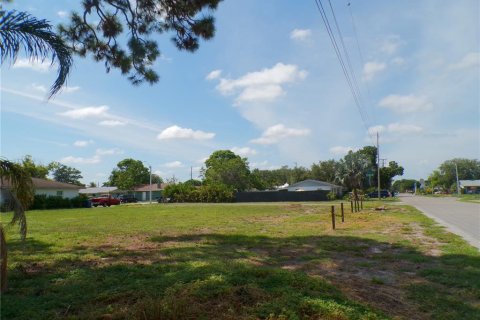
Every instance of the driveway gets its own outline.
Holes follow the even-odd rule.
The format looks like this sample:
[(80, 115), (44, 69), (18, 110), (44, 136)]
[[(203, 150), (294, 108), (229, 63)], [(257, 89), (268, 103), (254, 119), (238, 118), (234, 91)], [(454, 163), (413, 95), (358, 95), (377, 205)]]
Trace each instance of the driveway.
[(455, 198), (429, 197), (415, 196), (407, 194), (401, 194), (400, 199), (405, 203), (413, 206), (420, 210), (427, 216), (435, 220), (446, 227), (450, 231), (461, 236), (467, 241), (476, 247), (480, 249), (480, 204), (475, 203), (461, 202)]

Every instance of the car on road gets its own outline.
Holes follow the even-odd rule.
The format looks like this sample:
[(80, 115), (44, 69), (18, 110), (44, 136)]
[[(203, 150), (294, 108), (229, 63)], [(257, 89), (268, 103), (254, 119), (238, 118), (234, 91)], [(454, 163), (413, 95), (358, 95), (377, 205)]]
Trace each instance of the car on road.
[[(387, 190), (381, 190), (380, 193), (380, 197), (383, 198), (387, 198), (392, 196), (390, 192)], [(378, 191), (376, 191), (368, 193), (368, 197), (371, 198), (378, 198)]]
[(132, 195), (121, 195), (119, 198), (120, 202), (123, 203), (135, 203), (139, 201)]

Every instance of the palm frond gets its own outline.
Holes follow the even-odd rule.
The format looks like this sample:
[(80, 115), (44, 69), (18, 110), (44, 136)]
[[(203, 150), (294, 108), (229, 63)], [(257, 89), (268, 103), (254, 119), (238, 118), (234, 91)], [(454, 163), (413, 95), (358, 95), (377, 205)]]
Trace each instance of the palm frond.
[(59, 68), (58, 69), (57, 78), (50, 89), (49, 98), (58, 92), (65, 83), (73, 62), (71, 51), (60, 37), (51, 30), (51, 25), (45, 20), (39, 20), (24, 12), (0, 10), (0, 57), (2, 65), (8, 59), (14, 63), (22, 47), (29, 59), (43, 61), (50, 57), (52, 66), (57, 59)]
[(27, 224), (25, 211), (31, 203), (33, 199), (34, 191), (31, 177), (27, 171), (23, 169), (20, 165), (4, 159), (0, 159), (0, 183), (3, 185), (7, 180), (11, 187), (10, 190), (12, 197), (12, 203), (11, 203), (14, 213), (10, 224), (18, 223), (20, 227), (20, 232), (22, 239), (25, 239), (27, 231)]

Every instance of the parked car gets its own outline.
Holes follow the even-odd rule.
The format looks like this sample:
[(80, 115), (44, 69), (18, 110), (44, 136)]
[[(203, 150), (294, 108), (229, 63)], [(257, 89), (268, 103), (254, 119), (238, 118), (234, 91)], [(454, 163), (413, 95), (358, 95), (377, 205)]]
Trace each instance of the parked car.
[(121, 195), (119, 198), (121, 203), (135, 203), (139, 201), (132, 195)]
[[(381, 190), (380, 193), (380, 197), (383, 198), (391, 197), (392, 196), (388, 190)], [(368, 195), (369, 198), (378, 198), (378, 191), (373, 191), (375, 192), (370, 192)]]
[(91, 198), (93, 199), (90, 199), (91, 202), (93, 207), (101, 206), (106, 207), (106, 206), (110, 207), (112, 205), (120, 205), (120, 200), (117, 198), (113, 197), (110, 195), (102, 195), (102, 196)]

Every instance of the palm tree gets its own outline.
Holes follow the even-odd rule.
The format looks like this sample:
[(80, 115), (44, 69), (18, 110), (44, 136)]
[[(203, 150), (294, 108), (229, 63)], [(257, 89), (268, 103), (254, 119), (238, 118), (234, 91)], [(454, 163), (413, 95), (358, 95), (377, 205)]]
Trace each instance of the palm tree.
[(362, 182), (370, 165), (369, 159), (363, 154), (356, 152), (349, 151), (349, 153), (342, 159), (339, 162), (336, 173), (336, 180), (348, 188), (352, 188), (354, 199), (357, 200), (358, 198), (357, 193), (357, 189), (362, 187)]
[(0, 6), (0, 54), (1, 64), (8, 60), (14, 63), (19, 53), (22, 48), (30, 60), (38, 60), (43, 61), (50, 57), (52, 66), (58, 60), (58, 71), (57, 78), (51, 88), (49, 94), (48, 98), (50, 98), (58, 92), (65, 83), (73, 62), (71, 51), (57, 34), (53, 32), (50, 24), (45, 20), (39, 20), (25, 12), (11, 11), (4, 11)]
[[(6, 183), (9, 186), (3, 190), (10, 193), (11, 199), (10, 203), (13, 210), (13, 216), (10, 224), (18, 223), (20, 227), (20, 234), (23, 241), (27, 233), (27, 227), (25, 211), (31, 203), (33, 199), (34, 192), (31, 178), (28, 172), (20, 165), (0, 158), (0, 182), (3, 187)], [(0, 272), (1, 292), (4, 292), (7, 288), (7, 246), (3, 226), (0, 222), (0, 251), (1, 261)]]

